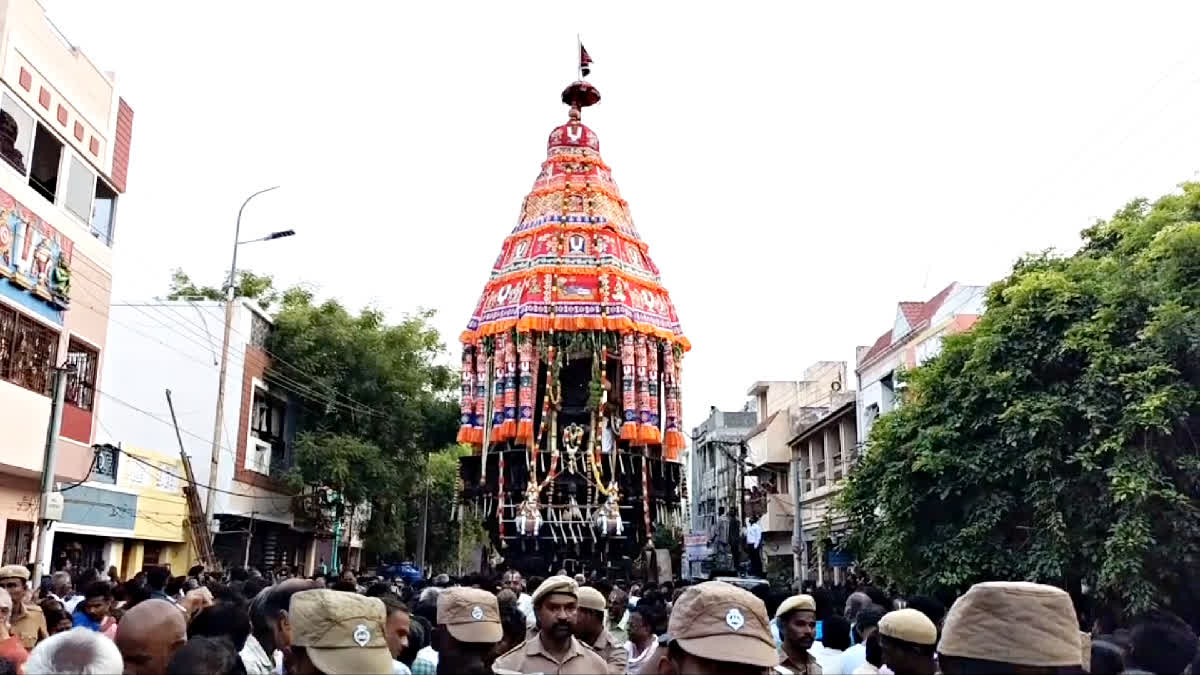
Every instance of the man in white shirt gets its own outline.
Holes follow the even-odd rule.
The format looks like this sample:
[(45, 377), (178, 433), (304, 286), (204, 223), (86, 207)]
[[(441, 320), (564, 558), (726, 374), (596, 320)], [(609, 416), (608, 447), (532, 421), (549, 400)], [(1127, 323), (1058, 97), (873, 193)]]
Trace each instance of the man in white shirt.
[(822, 620), (822, 641), (815, 641), (809, 652), (817, 661), (823, 673), (841, 673), (841, 666), (844, 650), (850, 647), (850, 626), (848, 621), (840, 616), (834, 615)]
[(748, 518), (745, 530), (745, 539), (749, 554), (750, 570), (751, 576), (758, 577), (762, 577), (763, 573), (761, 550), (760, 549), (762, 538), (762, 529), (759, 523), (759, 517)]
[(506, 571), (501, 582), (503, 587), (513, 591), (518, 596), (517, 606), (520, 611), (525, 615), (528, 628), (533, 628), (536, 623), (536, 619), (531, 596), (525, 592), (525, 582), (520, 571), (513, 569)]
[(866, 662), (866, 639), (877, 631), (879, 622), (885, 614), (885, 610), (881, 606), (872, 604), (858, 611), (853, 630), (858, 642), (844, 651), (837, 673), (852, 673)]

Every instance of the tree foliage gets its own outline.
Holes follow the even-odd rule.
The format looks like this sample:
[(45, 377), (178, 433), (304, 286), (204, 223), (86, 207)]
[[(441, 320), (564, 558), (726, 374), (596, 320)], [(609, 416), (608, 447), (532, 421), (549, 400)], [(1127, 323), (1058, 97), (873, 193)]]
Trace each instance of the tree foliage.
[(905, 404), (876, 422), (862, 462), (849, 477), (840, 505), (850, 519), (852, 548), (865, 568), (905, 590), (963, 590), (971, 583), (991, 579), (1025, 579), (1057, 584), (1076, 592), (1086, 584), (1105, 602), (1132, 612), (1164, 603), (1193, 618), (1200, 593), (1191, 574), (1200, 553), (1200, 471), (1198, 397), (1200, 390), (1200, 184), (1187, 184), (1152, 204), (1139, 199), (1084, 232), (1085, 244), (1075, 255), (1032, 254), (1016, 263), (1010, 276), (989, 288), (987, 310), (972, 331), (945, 339), (942, 355), (909, 373)]
[[(270, 275), (258, 275), (248, 270), (239, 270), (237, 277), (236, 296), (256, 301), (265, 311), (269, 311), (278, 300), (281, 294), (274, 288), (273, 279)], [(197, 286), (182, 269), (177, 268), (173, 270), (167, 300), (175, 300), (195, 298), (222, 301), (226, 299), (225, 291), (221, 287), (211, 286)]]
[(365, 535), (369, 548), (383, 554), (412, 548), (405, 525), (418, 506), (416, 498), (424, 492), (418, 479), (427, 465), (426, 454), (452, 444), (458, 423), (458, 409), (451, 396), (455, 386), (452, 369), (438, 362), (444, 352), (437, 331), (428, 323), (429, 311), (405, 317), (397, 324), (388, 324), (380, 311), (367, 308), (354, 315), (333, 299), (316, 304), (311, 293), (295, 287), (282, 294), (282, 302), (266, 347), (275, 357), (269, 377), (298, 393), (304, 411), (298, 417), (299, 437), (292, 483), (327, 488), (341, 495), (349, 503), (370, 502), (373, 517)]

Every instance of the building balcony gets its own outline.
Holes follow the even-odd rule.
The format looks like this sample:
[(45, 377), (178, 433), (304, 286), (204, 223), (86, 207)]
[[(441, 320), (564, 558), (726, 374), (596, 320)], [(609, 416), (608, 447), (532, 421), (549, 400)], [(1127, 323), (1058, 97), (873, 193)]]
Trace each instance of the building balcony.
[(792, 532), (794, 527), (795, 505), (790, 495), (784, 494), (765, 495), (765, 510), (759, 524), (764, 532)]

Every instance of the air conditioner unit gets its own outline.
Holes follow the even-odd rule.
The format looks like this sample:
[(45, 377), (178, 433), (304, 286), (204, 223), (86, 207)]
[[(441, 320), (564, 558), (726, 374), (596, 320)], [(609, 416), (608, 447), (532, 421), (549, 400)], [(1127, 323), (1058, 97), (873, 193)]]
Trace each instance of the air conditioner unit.
[(262, 473), (269, 473), (270, 466), (271, 462), (272, 448), (271, 444), (258, 438), (251, 438), (252, 444), (251, 451), (247, 457), (246, 464), (246, 468), (252, 470)]

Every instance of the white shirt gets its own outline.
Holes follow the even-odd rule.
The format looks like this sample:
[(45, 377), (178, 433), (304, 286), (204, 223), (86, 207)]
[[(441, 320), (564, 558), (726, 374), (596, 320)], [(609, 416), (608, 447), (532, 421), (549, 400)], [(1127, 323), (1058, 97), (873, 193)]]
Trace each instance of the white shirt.
[(757, 521), (747, 526), (745, 533), (746, 543), (752, 548), (756, 548), (760, 545), (762, 537), (762, 530)]
[(522, 592), (518, 598), (517, 608), (525, 615), (528, 629), (536, 625), (536, 616), (534, 610), (531, 595)]
[(657, 640), (654, 640), (648, 648), (639, 655), (635, 655), (636, 647), (632, 641), (626, 641), (625, 646), (628, 656), (628, 660), (626, 673), (629, 675), (657, 675), (653, 673), (643, 673), (641, 669), (652, 657), (656, 651), (659, 645)]
[(403, 663), (399, 661), (393, 660), (392, 675), (411, 675), (411, 671), (408, 666)]
[(271, 675), (274, 671), (275, 665), (272, 659), (264, 650), (259, 641), (251, 634), (247, 639), (240, 655), (248, 675)]
[(73, 614), (78, 604), (84, 600), (84, 596), (76, 594), (63, 601), (64, 608), (68, 614)]
[(826, 647), (818, 641), (815, 641), (813, 646), (808, 651), (817, 661), (823, 672), (831, 673), (841, 673), (845, 671), (840, 670), (843, 651)]
[(418, 659), (424, 659), (432, 663), (436, 667), (438, 663), (438, 652), (434, 650), (431, 646), (426, 646), (418, 651), (416, 657)]
[(836, 672), (849, 674), (854, 672), (860, 666), (866, 663), (865, 647), (865, 643), (859, 643), (851, 647), (843, 652), (840, 666)]

